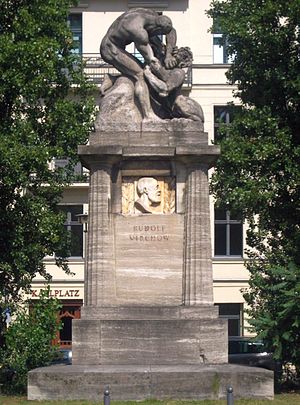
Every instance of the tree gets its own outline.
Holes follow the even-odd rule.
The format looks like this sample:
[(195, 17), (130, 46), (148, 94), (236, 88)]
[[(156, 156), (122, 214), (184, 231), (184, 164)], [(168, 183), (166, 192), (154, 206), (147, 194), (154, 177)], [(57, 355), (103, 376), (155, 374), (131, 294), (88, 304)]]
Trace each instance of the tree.
[(41, 290), (40, 299), (33, 305), (29, 312), (26, 307), (19, 307), (14, 319), (6, 332), (5, 346), (0, 351), (0, 363), (2, 367), (2, 376), (8, 377), (3, 379), (3, 388), (5, 392), (12, 393), (22, 393), (26, 392), (28, 371), (41, 366), (49, 365), (51, 361), (55, 359), (57, 355), (57, 347), (51, 344), (52, 340), (56, 338), (60, 326), (56, 316), (60, 306), (57, 299), (49, 298), (49, 288), (45, 290)]
[(300, 6), (299, 0), (230, 0), (224, 1), (214, 0), (208, 13), (214, 20), (214, 29), (221, 29), (224, 41), (228, 44), (228, 52), (234, 59), (227, 75), (229, 83), (237, 85), (236, 96), (242, 104), (242, 109), (228, 129), (224, 130), (220, 142), (222, 152), (212, 182), (212, 190), (219, 201), (226, 201), (231, 209), (241, 211), (249, 223), (247, 238), (249, 260), (245, 261), (250, 274), (249, 288), (244, 297), (250, 306), (251, 323), (258, 334), (275, 353), (275, 357), (285, 362), (292, 362), (300, 373), (300, 172), (299, 168), (300, 156)]
[[(90, 127), (94, 107), (89, 95), (90, 87), (83, 74), (83, 68), (78, 58), (72, 51), (72, 36), (67, 24), (69, 8), (74, 2), (67, 0), (0, 0), (1, 11), (0, 18), (0, 247), (0, 305), (6, 307), (12, 302), (20, 299), (20, 290), (28, 292), (33, 277), (38, 273), (48, 278), (43, 262), (44, 257), (57, 252), (57, 263), (67, 271), (67, 263), (64, 257), (67, 253), (67, 242), (63, 227), (64, 217), (57, 209), (63, 187), (72, 181), (72, 169), (77, 159), (76, 155), (77, 145), (86, 141)], [(60, 158), (68, 156), (70, 164), (62, 169), (52, 170), (50, 164), (53, 158)]]

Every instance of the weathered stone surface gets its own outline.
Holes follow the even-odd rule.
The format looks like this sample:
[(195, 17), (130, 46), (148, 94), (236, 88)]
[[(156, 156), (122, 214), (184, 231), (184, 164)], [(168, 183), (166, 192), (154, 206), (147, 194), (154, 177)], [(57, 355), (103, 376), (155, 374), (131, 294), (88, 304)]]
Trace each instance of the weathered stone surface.
[[(145, 177), (141, 171), (141, 167), (137, 166), (137, 170), (142, 174), (137, 177), (135, 172), (132, 176), (126, 176), (124, 171), (122, 169), (122, 214), (128, 217), (136, 215), (141, 215), (147, 213), (157, 215), (175, 214), (176, 204), (176, 180), (175, 175), (171, 176), (171, 172), (175, 173), (173, 169), (167, 172), (161, 166), (156, 169), (155, 173), (150, 177), (148, 172), (144, 168)], [(146, 241), (157, 240), (153, 237), (149, 239), (146, 234)], [(148, 228), (144, 231), (154, 230), (155, 229)], [(168, 240), (168, 238), (164, 236), (163, 240)]]
[(128, 147), (124, 147), (123, 150), (123, 155), (125, 158), (129, 158), (129, 157), (137, 159), (138, 158), (144, 157), (151, 158), (155, 157), (156, 159), (159, 158), (168, 158), (174, 156), (175, 152), (175, 148), (173, 147), (149, 146), (147, 147), (143, 146), (132, 146)]
[(202, 124), (204, 121), (204, 116), (202, 108), (199, 103), (192, 99), (188, 97), (181, 95), (180, 95), (176, 97), (174, 104), (174, 111), (180, 116), (186, 118), (192, 119), (196, 121), (200, 121)]
[[(227, 320), (214, 318), (188, 319), (146, 319), (138, 319), (132, 320), (125, 317), (121, 320), (115, 319), (92, 320), (84, 319), (73, 321), (73, 365), (89, 364), (199, 364), (205, 363), (216, 364), (228, 362), (227, 347)], [(85, 340), (82, 339), (85, 334)]]
[[(86, 160), (90, 159), (90, 168), (97, 167), (99, 179), (106, 186), (106, 194), (99, 197), (97, 182), (92, 179), (90, 195), (99, 204), (97, 223), (111, 224), (102, 229), (103, 242), (91, 252), (91, 265), (87, 281), (94, 300), (88, 298), (89, 305), (82, 310), (82, 320), (73, 324), (73, 358), (75, 364), (162, 364), (227, 363), (227, 322), (218, 318), (216, 310), (212, 304), (212, 280), (207, 171), (206, 156), (212, 147), (211, 155), (219, 153), (215, 147), (200, 143), (193, 147), (189, 142), (180, 146), (136, 145), (117, 147), (95, 143), (81, 148), (81, 155)], [(167, 170), (167, 175), (172, 175), (180, 182), (176, 192), (181, 212), (168, 215), (159, 214), (121, 215), (117, 210), (120, 204), (114, 202), (114, 212), (109, 205), (110, 198), (114, 201), (117, 188), (122, 186), (122, 176), (153, 176), (153, 170)], [(109, 183), (106, 173), (111, 173), (111, 178), (120, 179), (119, 183)], [(181, 152), (182, 160), (177, 161), (177, 149)], [(154, 307), (152, 312), (140, 306)], [(105, 162), (110, 167), (110, 171), (104, 170)], [(141, 168), (147, 168), (148, 172), (141, 173)], [(191, 311), (191, 305), (197, 307), (196, 311)], [(108, 310), (112, 305), (120, 309)], [(133, 312), (133, 306), (140, 308)], [(114, 260), (109, 260), (111, 253)], [(170, 166), (161, 164), (169, 162)], [(168, 311), (162, 308), (167, 305)], [(189, 158), (191, 150), (193, 157)]]
[(82, 399), (98, 401), (102, 399), (105, 386), (109, 387), (112, 400), (172, 399), (191, 399), (195, 400), (214, 399), (221, 399), (226, 397), (226, 389), (229, 384), (233, 387), (235, 398), (264, 398), (273, 399), (273, 373), (268, 370), (250, 367), (224, 364), (218, 365), (181, 365), (167, 366), (146, 364), (142, 366), (115, 366), (111, 365), (99, 366), (55, 366), (36, 369), (29, 372), (28, 387), (28, 400), (61, 400)]
[(117, 303), (123, 306), (134, 305), (152, 305), (156, 306), (169, 305), (182, 305), (182, 299), (183, 226), (184, 219), (182, 215), (175, 214), (171, 215), (149, 215), (128, 216), (116, 215), (114, 221), (115, 247), (116, 289)]
[[(98, 124), (103, 128), (116, 112), (116, 123), (124, 122), (128, 130), (132, 124), (139, 124), (138, 108), (141, 112), (143, 121), (158, 121), (158, 117), (165, 119), (177, 117), (182, 117), (197, 121), (203, 126), (204, 118), (200, 105), (187, 97), (180, 94), (185, 78), (184, 68), (188, 68), (192, 66), (193, 55), (189, 47), (177, 48), (176, 43), (177, 35), (169, 17), (160, 15), (154, 10), (139, 8), (122, 13), (110, 26), (100, 45), (100, 52), (104, 61), (114, 66), (122, 75), (119, 79), (114, 75), (109, 74), (105, 75), (100, 91), (103, 98), (101, 104)], [(126, 51), (126, 44), (130, 44), (133, 42), (145, 60), (142, 62)], [(166, 47), (156, 36), (160, 35), (166, 35)], [(132, 111), (133, 115), (127, 114)], [(143, 43), (143, 48), (139, 45)]]
[(184, 289), (183, 293), (184, 297), (184, 304), (188, 306), (192, 305), (209, 304), (213, 304), (213, 291), (212, 268), (211, 251), (209, 198), (208, 179), (208, 165), (198, 164), (189, 167), (187, 182), (185, 213), (185, 254), (183, 282)]
[[(207, 133), (203, 132), (203, 125), (199, 122), (181, 118), (176, 118), (169, 120), (144, 121), (136, 123), (132, 122), (127, 122), (126, 116), (119, 117), (119, 122), (113, 121), (110, 116), (105, 119), (98, 115), (95, 122), (95, 131), (90, 136), (90, 144), (115, 145), (122, 145), (126, 146), (135, 145), (159, 145), (170, 146), (196, 144), (207, 144)], [(125, 131), (120, 131), (121, 127)]]
[(143, 164), (148, 167), (150, 175), (152, 170), (155, 170), (155, 165), (152, 161), (156, 161), (157, 166), (160, 166), (163, 159), (166, 163), (173, 158), (174, 163), (180, 163), (184, 166), (183, 171), (196, 162), (208, 164), (209, 169), (215, 163), (220, 153), (219, 147), (214, 145), (197, 145), (179, 146), (139, 145), (123, 146), (119, 145), (115, 146), (107, 146), (95, 145), (81, 145), (79, 148), (79, 153), (81, 160), (86, 167), (93, 169), (98, 163), (113, 165), (116, 170), (120, 170), (124, 164), (140, 162), (144, 160)]
[[(136, 97), (136, 101), (143, 114), (143, 118), (149, 118), (154, 116), (150, 102), (150, 91), (144, 77), (144, 66), (138, 59), (131, 55), (126, 50), (126, 45), (133, 42), (137, 47), (144, 58), (146, 63), (154, 68), (154, 64), (157, 68), (164, 62), (165, 67), (169, 69), (174, 68), (179, 62), (173, 55), (173, 47), (176, 51), (176, 32), (172, 26), (172, 22), (169, 17), (159, 15), (153, 10), (138, 8), (139, 9), (130, 10), (120, 15), (111, 25), (101, 42), (100, 51), (102, 57), (104, 61), (114, 66), (120, 73), (133, 80), (135, 86), (134, 93)], [(163, 53), (163, 44), (157, 42), (151, 47), (151, 38), (159, 34), (165, 34), (168, 45)], [(113, 78), (108, 77), (101, 86), (101, 93), (105, 96), (110, 93), (110, 87), (113, 83)], [(182, 86), (184, 78), (184, 74), (177, 86)], [(160, 80), (159, 82), (167, 88), (167, 84)], [(172, 85), (177, 88), (176, 82)], [(142, 42), (144, 46), (139, 46)], [(120, 111), (116, 105), (118, 113)]]
[(73, 364), (147, 364), (191, 364), (212, 363), (227, 363), (227, 321), (223, 319), (218, 319), (218, 308), (212, 305), (187, 307), (179, 306), (158, 306), (148, 307), (144, 306), (88, 307), (83, 308), (81, 320), (73, 320)]
[(91, 170), (90, 175), (89, 214), (88, 248), (87, 252), (85, 286), (85, 305), (100, 305), (111, 304), (115, 301), (114, 286), (114, 272), (111, 271), (114, 263), (113, 246), (113, 232), (110, 211), (111, 179), (111, 165), (107, 164), (95, 164)]
[[(149, 142), (150, 134), (164, 133), (170, 135), (157, 138), (164, 144), (174, 141), (174, 134), (176, 142), (182, 142), (182, 138), (188, 131), (189, 135), (185, 138), (184, 142), (201, 142), (199, 135), (204, 130), (203, 121), (204, 121), (202, 109), (195, 101), (183, 96), (177, 96), (176, 107), (180, 118), (162, 119), (157, 116), (153, 115), (151, 119), (143, 119), (142, 114), (136, 99), (133, 79), (125, 76), (116, 76), (111, 83), (112, 86), (101, 99), (99, 106), (100, 110), (94, 123), (95, 133), (90, 135), (90, 143), (118, 144), (121, 140), (121, 144), (126, 144), (126, 137), (130, 136), (131, 140), (137, 142), (142, 137), (142, 143)], [(199, 116), (195, 122), (194, 118), (195, 116)], [(122, 132), (119, 131), (122, 127)]]
[(112, 320), (120, 320), (124, 319), (135, 320), (153, 320), (161, 319), (159, 320), (168, 319), (192, 319), (196, 320), (203, 319), (217, 318), (219, 313), (218, 307), (210, 305), (190, 306), (185, 306), (181, 305), (182, 306), (122, 306), (106, 307), (84, 306), (81, 312), (83, 318), (91, 320), (93, 319)]
[(112, 89), (102, 99), (99, 106), (101, 113), (99, 113), (95, 122), (95, 128), (103, 130), (109, 128), (112, 130), (120, 130), (120, 123), (125, 132), (136, 129), (138, 124), (140, 125), (142, 118), (141, 114), (135, 102), (134, 91), (134, 85), (132, 80), (121, 75), (116, 81)]

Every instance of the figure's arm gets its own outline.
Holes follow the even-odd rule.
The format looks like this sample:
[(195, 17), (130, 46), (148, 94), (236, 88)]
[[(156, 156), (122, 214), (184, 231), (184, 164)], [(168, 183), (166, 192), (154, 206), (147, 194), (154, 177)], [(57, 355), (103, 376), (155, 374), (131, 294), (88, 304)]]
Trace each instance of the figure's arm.
[(140, 31), (136, 36), (135, 34), (135, 40), (134, 42), (137, 49), (141, 54), (144, 57), (146, 64), (150, 65), (151, 62), (156, 61), (157, 61), (157, 59), (154, 55), (153, 51), (149, 43), (149, 38), (148, 34), (146, 30), (142, 30), (144, 31)]
[(144, 57), (146, 64), (150, 65), (152, 61), (157, 61), (157, 58), (155, 58), (153, 51), (150, 45), (148, 44), (144, 45), (146, 44), (135, 43), (137, 49), (141, 54)]
[(163, 67), (159, 61), (153, 61), (152, 63), (151, 61), (150, 68), (152, 73), (161, 80), (165, 82), (167, 82), (169, 76), (169, 72)]
[(175, 29), (173, 27), (172, 29), (166, 36), (166, 54), (164, 62), (166, 67), (169, 69), (170, 69), (176, 66), (177, 62), (175, 57), (172, 54), (173, 50), (176, 46), (177, 38), (177, 34)]
[(162, 80), (156, 76), (152, 73), (149, 66), (146, 66), (144, 70), (144, 74), (148, 81), (148, 82), (153, 89), (162, 97), (167, 97), (169, 93), (168, 92), (168, 88), (166, 83)]

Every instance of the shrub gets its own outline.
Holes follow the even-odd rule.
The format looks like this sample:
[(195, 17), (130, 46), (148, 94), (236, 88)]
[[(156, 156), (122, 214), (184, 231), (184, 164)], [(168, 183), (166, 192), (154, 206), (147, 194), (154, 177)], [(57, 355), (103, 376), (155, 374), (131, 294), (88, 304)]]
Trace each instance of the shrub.
[(50, 343), (56, 338), (60, 326), (56, 316), (60, 306), (57, 299), (49, 298), (49, 290), (41, 290), (40, 298), (32, 307), (28, 301), (29, 308), (19, 308), (13, 316), (13, 320), (5, 333), (5, 342), (4, 346), (0, 351), (0, 362), (2, 369), (7, 377), (2, 379), (3, 386), (2, 388), (5, 393), (22, 393), (26, 392), (28, 371), (38, 367), (49, 365), (54, 358), (58, 348)]

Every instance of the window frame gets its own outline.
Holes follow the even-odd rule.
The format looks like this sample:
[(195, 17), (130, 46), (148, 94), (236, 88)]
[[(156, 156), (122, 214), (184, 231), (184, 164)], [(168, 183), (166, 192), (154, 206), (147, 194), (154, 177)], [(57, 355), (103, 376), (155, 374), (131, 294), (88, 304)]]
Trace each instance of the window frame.
[[(226, 303), (222, 302), (224, 303), (215, 303), (216, 307), (217, 305), (219, 309), (219, 318), (226, 319), (228, 320), (228, 336), (243, 336), (244, 322), (244, 304), (242, 303)], [(232, 321), (237, 321), (237, 323), (238, 335), (233, 335), (229, 334), (230, 328), (229, 323), (230, 319)], [(225, 311), (226, 313), (221, 314), (222, 310), (222, 306), (224, 310), (224, 306), (228, 306), (226, 307), (232, 306), (232, 308), (235, 306), (239, 306), (239, 310), (237, 311), (231, 311), (234, 312), (239, 312), (237, 313), (230, 313), (230, 311)]]
[[(83, 30), (82, 17), (82, 13), (74, 12), (75, 13), (70, 13), (67, 20), (68, 24), (69, 27), (72, 33), (72, 36), (73, 44), (75, 43), (74, 36), (74, 35), (78, 35), (79, 37), (78, 41), (79, 43), (79, 47), (73, 48), (72, 47), (72, 52), (76, 55), (82, 55), (83, 53)], [(80, 28), (74, 27), (72, 27), (70, 17), (75, 15), (81, 17), (80, 22)]]
[[(231, 219), (230, 210), (226, 210), (226, 219), (216, 219), (216, 207), (214, 213), (214, 258), (224, 258), (228, 259), (237, 258), (242, 259), (244, 254), (243, 228), (243, 223), (242, 219)], [(235, 254), (231, 254), (231, 225), (241, 225), (241, 254), (239, 255)], [(217, 232), (216, 229), (216, 225), (225, 225), (225, 254), (216, 254), (216, 236)]]
[(68, 207), (81, 207), (81, 212), (83, 215), (84, 211), (84, 204), (74, 203), (62, 203), (58, 205), (58, 208), (65, 207), (66, 212), (62, 210), (62, 212), (66, 213), (66, 219), (64, 223), (64, 226), (68, 232), (72, 232), (72, 227), (76, 226), (77, 227), (81, 227), (82, 236), (80, 244), (81, 255), (75, 255), (71, 254), (68, 258), (73, 259), (84, 259), (85, 255), (85, 239), (86, 235), (85, 234), (83, 225), (76, 220), (72, 220), (72, 213), (67, 211)]
[[(212, 50), (213, 64), (220, 65), (227, 65), (232, 64), (234, 57), (233, 55), (229, 56), (227, 51), (228, 49), (228, 43), (227, 39), (223, 40), (223, 34), (220, 29), (217, 28), (212, 34)], [(222, 54), (222, 58), (220, 58), (221, 53)], [(217, 52), (217, 48), (219, 48), (218, 50)]]
[[(214, 142), (216, 142), (220, 140), (218, 133), (219, 128), (223, 126), (227, 127), (228, 126), (232, 124), (238, 111), (240, 111), (242, 107), (238, 104), (229, 103), (227, 104), (214, 104), (213, 107), (213, 136)], [(225, 121), (223, 118), (221, 113), (217, 114), (218, 109), (224, 111), (225, 115)]]

